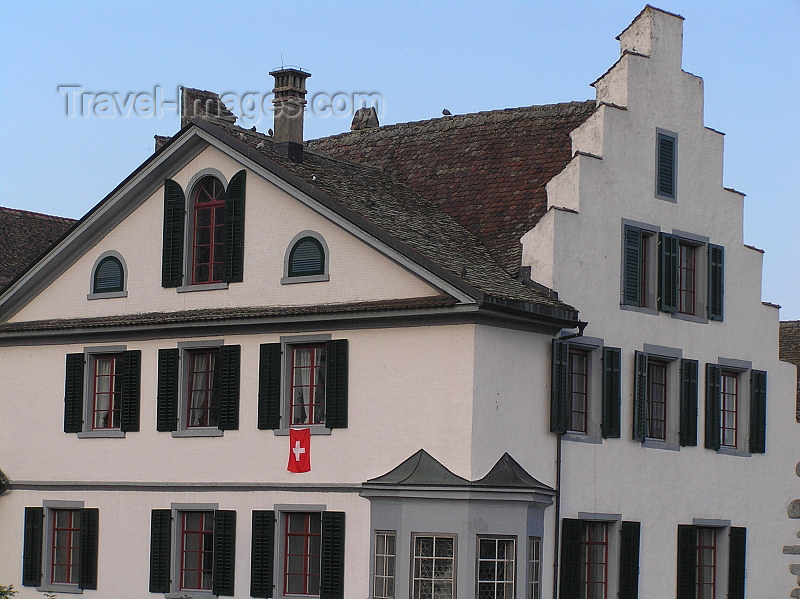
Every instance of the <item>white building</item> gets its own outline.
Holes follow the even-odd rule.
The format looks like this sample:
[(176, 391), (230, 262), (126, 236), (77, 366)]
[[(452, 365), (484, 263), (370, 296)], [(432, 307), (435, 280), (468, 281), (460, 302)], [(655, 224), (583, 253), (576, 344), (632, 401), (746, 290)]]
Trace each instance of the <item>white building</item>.
[[(798, 447), (794, 427), (794, 369), (778, 360), (778, 310), (760, 298), (761, 251), (742, 242), (742, 193), (722, 187), (722, 134), (704, 126), (702, 80), (681, 69), (682, 18), (647, 6), (620, 36), (621, 58), (596, 82), (597, 100), (464, 115), (383, 127), (362, 117), (349, 134), (303, 143), (302, 125), (306, 72), (277, 70), (275, 135), (240, 129), (213, 93), (183, 90), (184, 126), (38, 260), (0, 291), (0, 375), (3, 422), (0, 465), (9, 481), (0, 497), (0, 583), (18, 585), (22, 599), (54, 592), (105, 598), (173, 597), (480, 598), (780, 597), (789, 593), (788, 556), (781, 556)], [(311, 471), (289, 472), (290, 467), (310, 457)]]

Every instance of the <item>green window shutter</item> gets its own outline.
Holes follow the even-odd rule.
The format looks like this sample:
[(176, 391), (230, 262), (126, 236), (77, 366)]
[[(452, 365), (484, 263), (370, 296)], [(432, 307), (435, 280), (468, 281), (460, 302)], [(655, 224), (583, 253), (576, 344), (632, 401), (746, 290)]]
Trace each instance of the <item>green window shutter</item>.
[(706, 391), (705, 414), (705, 447), (710, 449), (717, 450), (720, 448), (721, 438), (721, 369), (719, 365), (707, 363), (706, 366)]
[(240, 345), (223, 345), (220, 350), (219, 412), (218, 427), (222, 430), (237, 430), (239, 426), (240, 375), (241, 349)]
[(581, 536), (583, 523), (581, 520), (564, 518), (562, 521), (560, 558), (559, 599), (580, 599), (581, 542)]
[(625, 225), (624, 230), (624, 261), (623, 274), (624, 278), (623, 289), (623, 302), (625, 305), (640, 306), (644, 305), (644, 300), (641, 296), (642, 258), (641, 254), (642, 248), (642, 233), (641, 229), (629, 225)]
[(724, 313), (724, 247), (717, 245), (709, 244), (708, 249), (708, 317), (711, 320), (722, 321)]
[(260, 345), (258, 408), (258, 429), (262, 430), (279, 429), (281, 417), (281, 398), (280, 394), (281, 370), (281, 343), (271, 343)]
[(565, 434), (568, 428), (569, 374), (569, 357), (568, 342), (554, 339), (552, 347), (551, 394), (550, 427), (550, 432), (561, 434)]
[(120, 427), (123, 432), (139, 431), (141, 354), (140, 350), (123, 351), (122, 360), (122, 383), (120, 408)]
[(324, 511), (322, 515), (322, 533), (320, 599), (344, 599), (344, 569), (345, 547), (345, 513)]
[(347, 428), (348, 424), (348, 340), (331, 340), (326, 343), (326, 427), (331, 428)]
[(171, 589), (171, 578), (170, 574), (171, 558), (171, 523), (172, 519), (171, 510), (167, 509), (156, 509), (151, 511), (151, 539), (149, 592), (154, 593), (168, 593)]
[(99, 520), (99, 510), (95, 508), (82, 508), (80, 512), (80, 530), (79, 545), (80, 549), (79, 566), (79, 579), (78, 586), (82, 589), (97, 589), (98, 534)]
[(621, 434), (620, 427), (621, 393), (621, 349), (612, 347), (603, 347), (603, 369), (602, 418), (602, 437), (607, 438), (620, 438)]
[(679, 276), (679, 240), (677, 236), (664, 233), (659, 233), (659, 309), (666, 312), (674, 312), (678, 310)]
[(257, 598), (268, 598), (273, 597), (274, 544), (275, 540), (275, 511), (252, 511), (251, 573), (250, 596)]
[(44, 518), (44, 511), (42, 507), (26, 507), (24, 514), (23, 572), (23, 586), (40, 586), (42, 579), (42, 553)]
[(632, 439), (636, 441), (644, 441), (646, 436), (646, 424), (648, 381), (648, 364), (649, 362), (647, 354), (637, 351), (635, 354), (635, 376), (633, 410), (633, 424)]
[(657, 134), (657, 194), (665, 197), (672, 198), (676, 198), (676, 140), (674, 137), (660, 133)]
[(750, 402), (750, 432), (749, 449), (751, 453), (765, 453), (766, 447), (766, 415), (767, 393), (767, 372), (759, 370), (753, 370), (751, 374), (750, 389), (751, 393)]
[(695, 527), (690, 525), (678, 525), (677, 553), (677, 599), (695, 599), (696, 587), (696, 563), (697, 541), (697, 531)]
[(746, 552), (746, 528), (742, 527), (731, 527), (729, 535), (729, 556), (728, 579), (728, 599), (745, 599), (745, 594)]
[(64, 395), (64, 433), (74, 433), (81, 432), (83, 423), (83, 402), (84, 380), (84, 354), (80, 353), (75, 353), (66, 355), (65, 397)]
[(177, 415), (179, 372), (179, 349), (174, 349), (162, 349), (158, 351), (157, 412), (157, 430), (160, 432), (177, 431)]
[(679, 433), (681, 446), (697, 446), (697, 414), (698, 392), (698, 364), (697, 360), (681, 359), (680, 421), (680, 429)]
[(214, 595), (234, 596), (235, 548), (236, 512), (229, 510), (215, 510), (214, 515), (214, 534), (213, 538), (214, 548), (213, 554), (212, 591)]
[(621, 524), (619, 580), (618, 599), (638, 599), (639, 560), (640, 540), (640, 522), (624, 521)]
[(183, 191), (179, 184), (170, 179), (166, 179), (164, 185), (164, 209), (163, 232), (162, 261), (162, 287), (177, 287), (181, 285), (183, 280), (183, 259), (185, 215), (185, 199)]
[(246, 170), (241, 170), (233, 176), (226, 190), (225, 217), (225, 233), (223, 262), (223, 282), (243, 282), (244, 235), (245, 227), (245, 188)]

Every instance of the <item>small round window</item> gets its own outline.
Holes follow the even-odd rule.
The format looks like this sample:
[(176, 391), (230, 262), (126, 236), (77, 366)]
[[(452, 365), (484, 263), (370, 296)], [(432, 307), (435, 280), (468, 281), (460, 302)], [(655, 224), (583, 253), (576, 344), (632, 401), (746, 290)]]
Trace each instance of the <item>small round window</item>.
[(119, 292), (124, 291), (124, 272), (122, 264), (120, 260), (113, 256), (108, 256), (99, 262), (94, 273), (93, 286), (93, 293), (98, 294), (102, 293)]
[(289, 256), (288, 277), (295, 277), (319, 275), (324, 274), (325, 259), (324, 250), (321, 243), (313, 237), (308, 236), (300, 239), (293, 247)]

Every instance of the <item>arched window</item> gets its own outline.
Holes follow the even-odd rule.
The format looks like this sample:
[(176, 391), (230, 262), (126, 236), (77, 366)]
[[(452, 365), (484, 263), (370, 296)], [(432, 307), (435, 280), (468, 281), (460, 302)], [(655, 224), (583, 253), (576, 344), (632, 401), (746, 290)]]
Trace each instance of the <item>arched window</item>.
[(288, 277), (300, 277), (318, 275), (323, 275), (325, 272), (325, 252), (323, 247), (319, 240), (310, 236), (306, 236), (297, 241), (292, 248), (289, 255), (288, 273)]
[(92, 294), (98, 294), (120, 292), (124, 291), (124, 269), (121, 260), (112, 254), (101, 259), (96, 266), (93, 277), (92, 288)]
[(220, 180), (212, 176), (205, 176), (199, 180), (195, 187), (192, 197), (193, 213), (192, 260), (192, 284), (217, 283), (223, 281), (223, 261), (225, 238), (225, 212), (226, 196), (224, 186)]

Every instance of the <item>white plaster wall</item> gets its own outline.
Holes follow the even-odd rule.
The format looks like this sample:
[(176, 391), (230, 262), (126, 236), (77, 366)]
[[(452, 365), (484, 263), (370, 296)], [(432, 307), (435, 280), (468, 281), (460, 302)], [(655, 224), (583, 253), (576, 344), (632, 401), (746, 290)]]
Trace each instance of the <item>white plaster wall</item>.
[[(219, 307), (309, 305), (427, 296), (440, 294), (434, 288), (257, 174), (248, 170), (246, 184), (244, 282), (230, 284), (229, 289), (183, 293), (161, 287), (163, 187), (159, 189), (120, 224), (10, 320), (15, 322), (51, 318), (91, 317), (158, 311), (186, 310)], [(285, 251), (295, 235), (304, 230), (314, 230), (323, 236), (328, 246), (330, 259), (330, 281), (281, 285)], [(128, 269), (127, 298), (87, 300), (93, 266), (100, 254), (114, 249), (123, 255)], [(191, 200), (187, 186), (194, 175), (203, 169), (214, 167), (228, 179), (244, 167), (230, 157), (210, 146), (172, 177), (181, 185), (187, 195), (187, 207)]]

